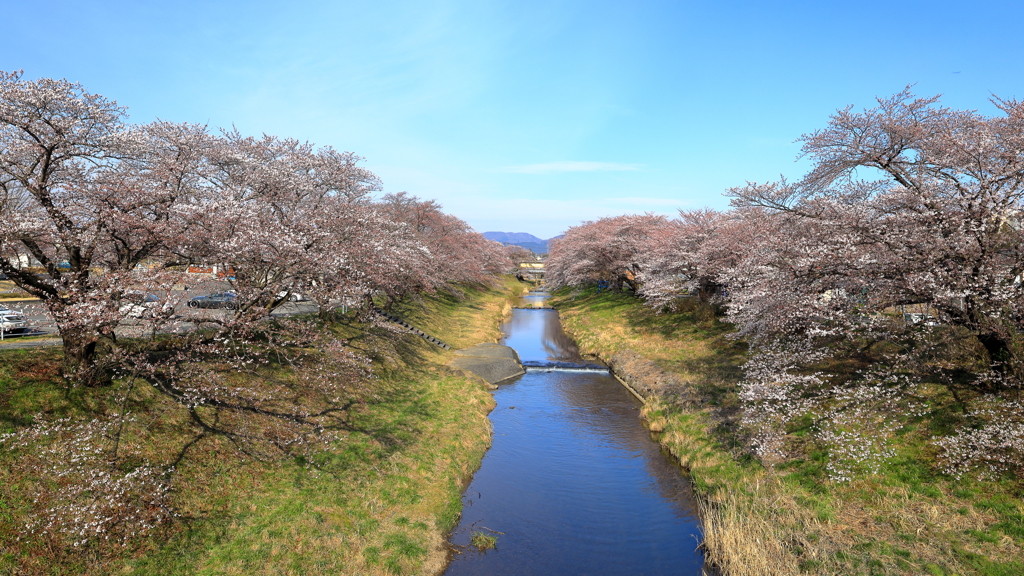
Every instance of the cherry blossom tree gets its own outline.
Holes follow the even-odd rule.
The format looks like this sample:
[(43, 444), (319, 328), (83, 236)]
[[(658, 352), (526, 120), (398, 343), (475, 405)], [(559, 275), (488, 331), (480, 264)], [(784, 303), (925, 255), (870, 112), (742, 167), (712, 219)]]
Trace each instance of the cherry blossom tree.
[[(832, 469), (834, 479), (848, 478), (851, 467), (837, 464), (843, 458), (860, 466), (891, 453), (887, 447), (902, 415), (915, 412), (907, 402), (922, 382), (946, 382), (954, 395), (960, 389), (991, 394), (984, 407), (969, 408), (968, 427), (939, 442), (953, 474), (978, 466), (992, 470), (1024, 464), (1018, 441), (1023, 429), (1019, 419), (1004, 417), (1014, 411), (1012, 402), (998, 394), (1021, 386), (1022, 263), (1021, 215), (1024, 171), (1024, 106), (1015, 101), (993, 100), (1004, 116), (992, 117), (940, 107), (937, 98), (916, 98), (906, 90), (861, 113), (839, 110), (826, 128), (803, 137), (804, 153), (815, 161), (814, 169), (801, 181), (745, 185), (730, 192), (739, 211), (757, 210), (772, 231), (760, 246), (721, 274), (730, 287), (729, 316), (755, 346), (741, 394), (756, 449), (765, 457), (778, 452), (786, 423), (802, 415), (815, 414), (818, 438), (839, 457)], [(932, 311), (937, 319), (913, 324), (891, 314), (907, 304)], [(956, 357), (947, 343), (974, 340), (982, 360)], [(854, 374), (825, 367), (853, 363), (869, 364)], [(866, 410), (877, 398), (880, 411)]]
[(356, 290), (356, 278), (367, 278), (371, 263), (390, 251), (401, 253), (402, 234), (375, 215), (367, 195), (380, 187), (376, 176), (356, 165), (360, 158), (350, 153), (339, 153), (329, 148), (314, 150), (311, 144), (268, 136), (257, 139), (230, 132), (221, 137), (209, 160), (213, 168), (201, 202), (192, 205), (195, 233), (175, 248), (179, 258), (214, 265), (225, 271), (225, 281), (237, 294), (235, 320), (259, 320), (284, 303), (293, 292), (313, 295), (324, 308), (344, 297), (345, 288)]
[[(917, 98), (906, 90), (859, 113), (848, 107), (836, 113), (825, 128), (802, 137), (803, 153), (815, 163), (809, 174), (795, 182), (750, 183), (730, 190), (734, 209), (723, 213), (706, 210), (681, 212), (679, 220), (643, 227), (644, 234), (631, 234), (623, 216), (575, 226), (552, 248), (548, 276), (557, 287), (601, 280), (627, 282), (630, 272), (640, 283), (640, 294), (656, 308), (671, 302), (684, 291), (725, 304), (728, 319), (753, 349), (740, 393), (754, 448), (767, 460), (780, 455), (786, 427), (797, 418), (813, 417), (816, 437), (833, 452), (830, 474), (837, 479), (873, 469), (892, 453), (891, 440), (904, 415), (917, 413), (913, 391), (925, 382), (946, 382), (951, 393), (986, 394), (984, 402), (968, 408), (970, 426), (939, 442), (950, 471), (960, 473), (975, 466), (993, 472), (1024, 464), (1019, 448), (1024, 429), (1011, 393), (1022, 386), (1024, 359), (1020, 345), (1024, 319), (1024, 228), (1024, 104), (1014, 100), (992, 100), (1001, 114), (994, 117), (940, 106), (938, 98)], [(907, 320), (898, 313), (906, 307), (918, 311)]]
[(755, 220), (738, 212), (724, 212), (708, 209), (679, 211), (679, 219), (657, 228), (651, 235), (649, 248), (641, 254), (642, 280), (641, 294), (650, 305), (657, 307), (670, 303), (682, 295), (698, 298), (701, 302), (709, 302), (714, 299), (722, 300), (726, 294), (722, 280), (723, 271), (736, 264), (745, 252), (759, 243), (759, 238), (750, 224)]
[(552, 241), (548, 258), (545, 265), (546, 282), (553, 287), (580, 285), (601, 281), (609, 282), (612, 288), (618, 290), (625, 284), (635, 292), (640, 288), (637, 275), (643, 272), (641, 262), (643, 255), (651, 248), (652, 239), (660, 234), (663, 229), (671, 225), (664, 216), (649, 214), (629, 215), (604, 218), (569, 228), (563, 237)]
[(904, 304), (925, 304), (938, 312), (943, 322), (971, 330), (999, 370), (1019, 362), (1012, 341), (1021, 328), (1022, 294), (1019, 276), (1024, 268), (1024, 249), (1019, 222), (1024, 192), (1024, 105), (1016, 101), (994, 100), (1005, 117), (987, 118), (975, 112), (951, 110), (937, 105), (938, 98), (915, 98), (906, 90), (859, 114), (845, 108), (834, 116), (827, 128), (803, 137), (804, 153), (815, 161), (815, 168), (799, 183), (752, 184), (731, 190), (735, 206), (755, 206), (790, 215), (790, 224), (812, 230), (814, 239), (804, 246), (805, 282), (818, 292), (845, 290), (847, 304), (864, 312)]
[[(187, 233), (177, 209), (189, 200), (187, 191), (181, 189), (195, 143), (162, 150), (157, 156), (184, 154), (171, 166), (164, 164), (142, 173), (131, 169), (125, 160), (140, 144), (141, 136), (167, 143), (176, 129), (179, 142), (197, 137), (194, 127), (172, 127), (161, 123), (129, 133), (123, 124), (124, 112), (114, 102), (85, 91), (80, 85), (63, 80), (22, 81), (20, 73), (1, 73), (0, 82), (0, 215), (0, 269), (21, 288), (44, 302), (60, 328), (68, 372), (77, 372), (84, 382), (96, 382), (95, 352), (99, 339), (111, 336), (120, 318), (120, 297), (137, 276), (137, 267), (166, 248), (166, 232)], [(42, 271), (30, 267), (36, 262)]]
[[(373, 200), (381, 184), (355, 154), (272, 136), (246, 137), (233, 130), (214, 134), (205, 126), (162, 121), (132, 126), (116, 103), (65, 80), (25, 80), (20, 73), (0, 73), (0, 270), (47, 308), (63, 339), (68, 386), (103, 387), (123, 407), (85, 422), (39, 418), (35, 425), (0, 437), (0, 444), (21, 453), (18, 466), (26, 473), (50, 473), (35, 501), (39, 520), (28, 529), (67, 533), (78, 543), (112, 539), (123, 542), (173, 517), (173, 470), (195, 445), (209, 437), (223, 438), (250, 456), (309, 455), (346, 428), (349, 410), (366, 396), (374, 377), (368, 360), (340, 341), (323, 321), (328, 314), (285, 317), (274, 315), (294, 292), (310, 296), (321, 311), (382, 296), (393, 301), (418, 291), (434, 291), (455, 282), (487, 283), (491, 275), (511, 271), (510, 253), (432, 203), (401, 194)], [(192, 439), (151, 460), (139, 449), (150, 425), (140, 425), (127, 407), (135, 386), (148, 386), (186, 415)], [(182, 305), (197, 290), (229, 290), (236, 295), (231, 309), (192, 311)], [(147, 295), (159, 295), (161, 304), (150, 310), (143, 305)], [(219, 270), (205, 278), (189, 272), (190, 267)], [(151, 338), (125, 338), (128, 325)]]
[[(67, 371), (83, 382), (103, 382), (103, 367), (95, 365), (97, 345), (116, 339), (116, 331), (132, 308), (123, 301), (127, 293), (161, 294), (170, 310), (184, 294), (173, 288), (195, 281), (182, 271), (188, 264), (218, 265), (221, 270), (235, 270), (229, 277), (241, 301), (237, 316), (256, 321), (280, 304), (291, 290), (305, 289), (340, 265), (339, 257), (352, 259), (354, 235), (338, 222), (363, 223), (369, 193), (380, 188), (376, 176), (357, 166), (358, 156), (288, 140), (244, 138), (235, 131), (213, 137), (204, 126), (157, 122), (143, 126), (126, 126), (124, 112), (115, 103), (64, 80), (22, 80), (20, 73), (4, 73), (0, 80), (0, 188), (2, 195), (0, 227), (0, 270), (31, 295), (41, 298), (57, 323), (64, 342)], [(377, 217), (378, 236), (390, 228)], [(378, 243), (377, 252), (382, 254), (392, 247)], [(167, 318), (154, 317), (146, 320), (166, 324)], [(358, 234), (374, 227), (364, 224)]]
[(437, 201), (420, 199), (403, 192), (385, 195), (380, 202), (381, 210), (394, 221), (404, 223), (421, 245), (421, 256), (418, 262), (412, 263), (403, 276), (395, 276), (396, 284), (388, 291), (389, 299), (393, 301), (410, 292), (431, 292), (445, 285), (460, 283), (479, 284), (488, 282), (493, 275), (511, 272), (513, 266), (510, 253), (498, 243), (488, 240), (462, 220), (443, 212)]

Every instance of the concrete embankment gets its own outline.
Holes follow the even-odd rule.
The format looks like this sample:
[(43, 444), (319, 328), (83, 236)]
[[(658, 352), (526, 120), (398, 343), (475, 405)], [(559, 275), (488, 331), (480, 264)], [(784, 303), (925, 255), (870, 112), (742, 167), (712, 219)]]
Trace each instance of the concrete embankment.
[(481, 378), (491, 385), (524, 374), (525, 370), (516, 351), (510, 347), (492, 343), (484, 343), (468, 348), (455, 351), (455, 358), (447, 364), (456, 372), (472, 374)]

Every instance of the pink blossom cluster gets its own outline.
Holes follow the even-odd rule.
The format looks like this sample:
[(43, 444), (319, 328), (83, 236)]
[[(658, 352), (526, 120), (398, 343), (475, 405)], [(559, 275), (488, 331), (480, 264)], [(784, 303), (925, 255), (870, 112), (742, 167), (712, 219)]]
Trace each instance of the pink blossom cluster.
[(549, 255), (545, 265), (545, 279), (548, 285), (554, 288), (606, 281), (614, 290), (626, 285), (638, 290), (638, 276), (642, 271), (643, 250), (655, 242), (655, 238), (666, 234), (671, 224), (665, 217), (649, 214), (604, 218), (569, 228), (562, 237), (551, 241)]
[(35, 425), (18, 432), (0, 435), (0, 443), (5, 449), (20, 452), (15, 467), (27, 478), (42, 476), (47, 480), (40, 483), (33, 502), (35, 511), (26, 527), (30, 532), (56, 534), (69, 539), (73, 546), (82, 546), (96, 539), (123, 545), (132, 538), (146, 533), (175, 515), (170, 506), (169, 476), (173, 469), (141, 461), (125, 471), (123, 455), (131, 449), (120, 446), (121, 455), (115, 454), (119, 432), (127, 421), (134, 420), (130, 414), (124, 414), (122, 420), (76, 422), (68, 418), (49, 420), (42, 415), (36, 417)]
[(945, 472), (959, 477), (972, 472), (982, 478), (996, 477), (1005, 472), (1021, 470), (1024, 466), (1024, 404), (989, 393), (971, 407), (970, 414), (978, 423), (976, 427), (961, 429), (951, 436), (937, 440), (936, 444), (941, 448)]

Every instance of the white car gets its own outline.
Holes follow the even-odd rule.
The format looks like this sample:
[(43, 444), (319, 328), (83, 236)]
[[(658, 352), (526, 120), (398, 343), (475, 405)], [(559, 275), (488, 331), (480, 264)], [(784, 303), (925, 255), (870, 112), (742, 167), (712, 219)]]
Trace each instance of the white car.
[(904, 313), (904, 319), (907, 324), (922, 324), (926, 326), (937, 326), (938, 322), (935, 316), (928, 314), (913, 312), (915, 313)]
[(160, 297), (151, 294), (147, 295), (140, 292), (132, 292), (125, 295), (122, 300), (125, 302), (119, 309), (119, 313), (123, 316), (129, 318), (148, 318), (156, 316), (164, 316), (173, 312), (174, 307), (168, 302), (162, 302)]
[(23, 333), (28, 327), (28, 323), (24, 317), (5, 308), (0, 313), (0, 332), (8, 334)]
[(307, 299), (303, 294), (296, 292), (282, 291), (277, 293), (276, 298), (279, 299), (283, 298), (287, 296), (288, 301), (293, 302), (306, 301)]

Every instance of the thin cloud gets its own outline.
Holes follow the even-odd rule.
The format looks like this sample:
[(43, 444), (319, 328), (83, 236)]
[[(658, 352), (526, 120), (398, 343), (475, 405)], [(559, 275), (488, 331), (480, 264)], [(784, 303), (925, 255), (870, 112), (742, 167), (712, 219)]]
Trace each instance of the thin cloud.
[(615, 197), (613, 198), (608, 198), (607, 202), (615, 204), (651, 206), (681, 207), (690, 203), (688, 202), (674, 198), (640, 197)]
[(539, 174), (573, 172), (631, 171), (641, 170), (642, 165), (604, 162), (561, 161), (557, 162), (512, 166), (502, 169), (506, 172), (530, 174)]

